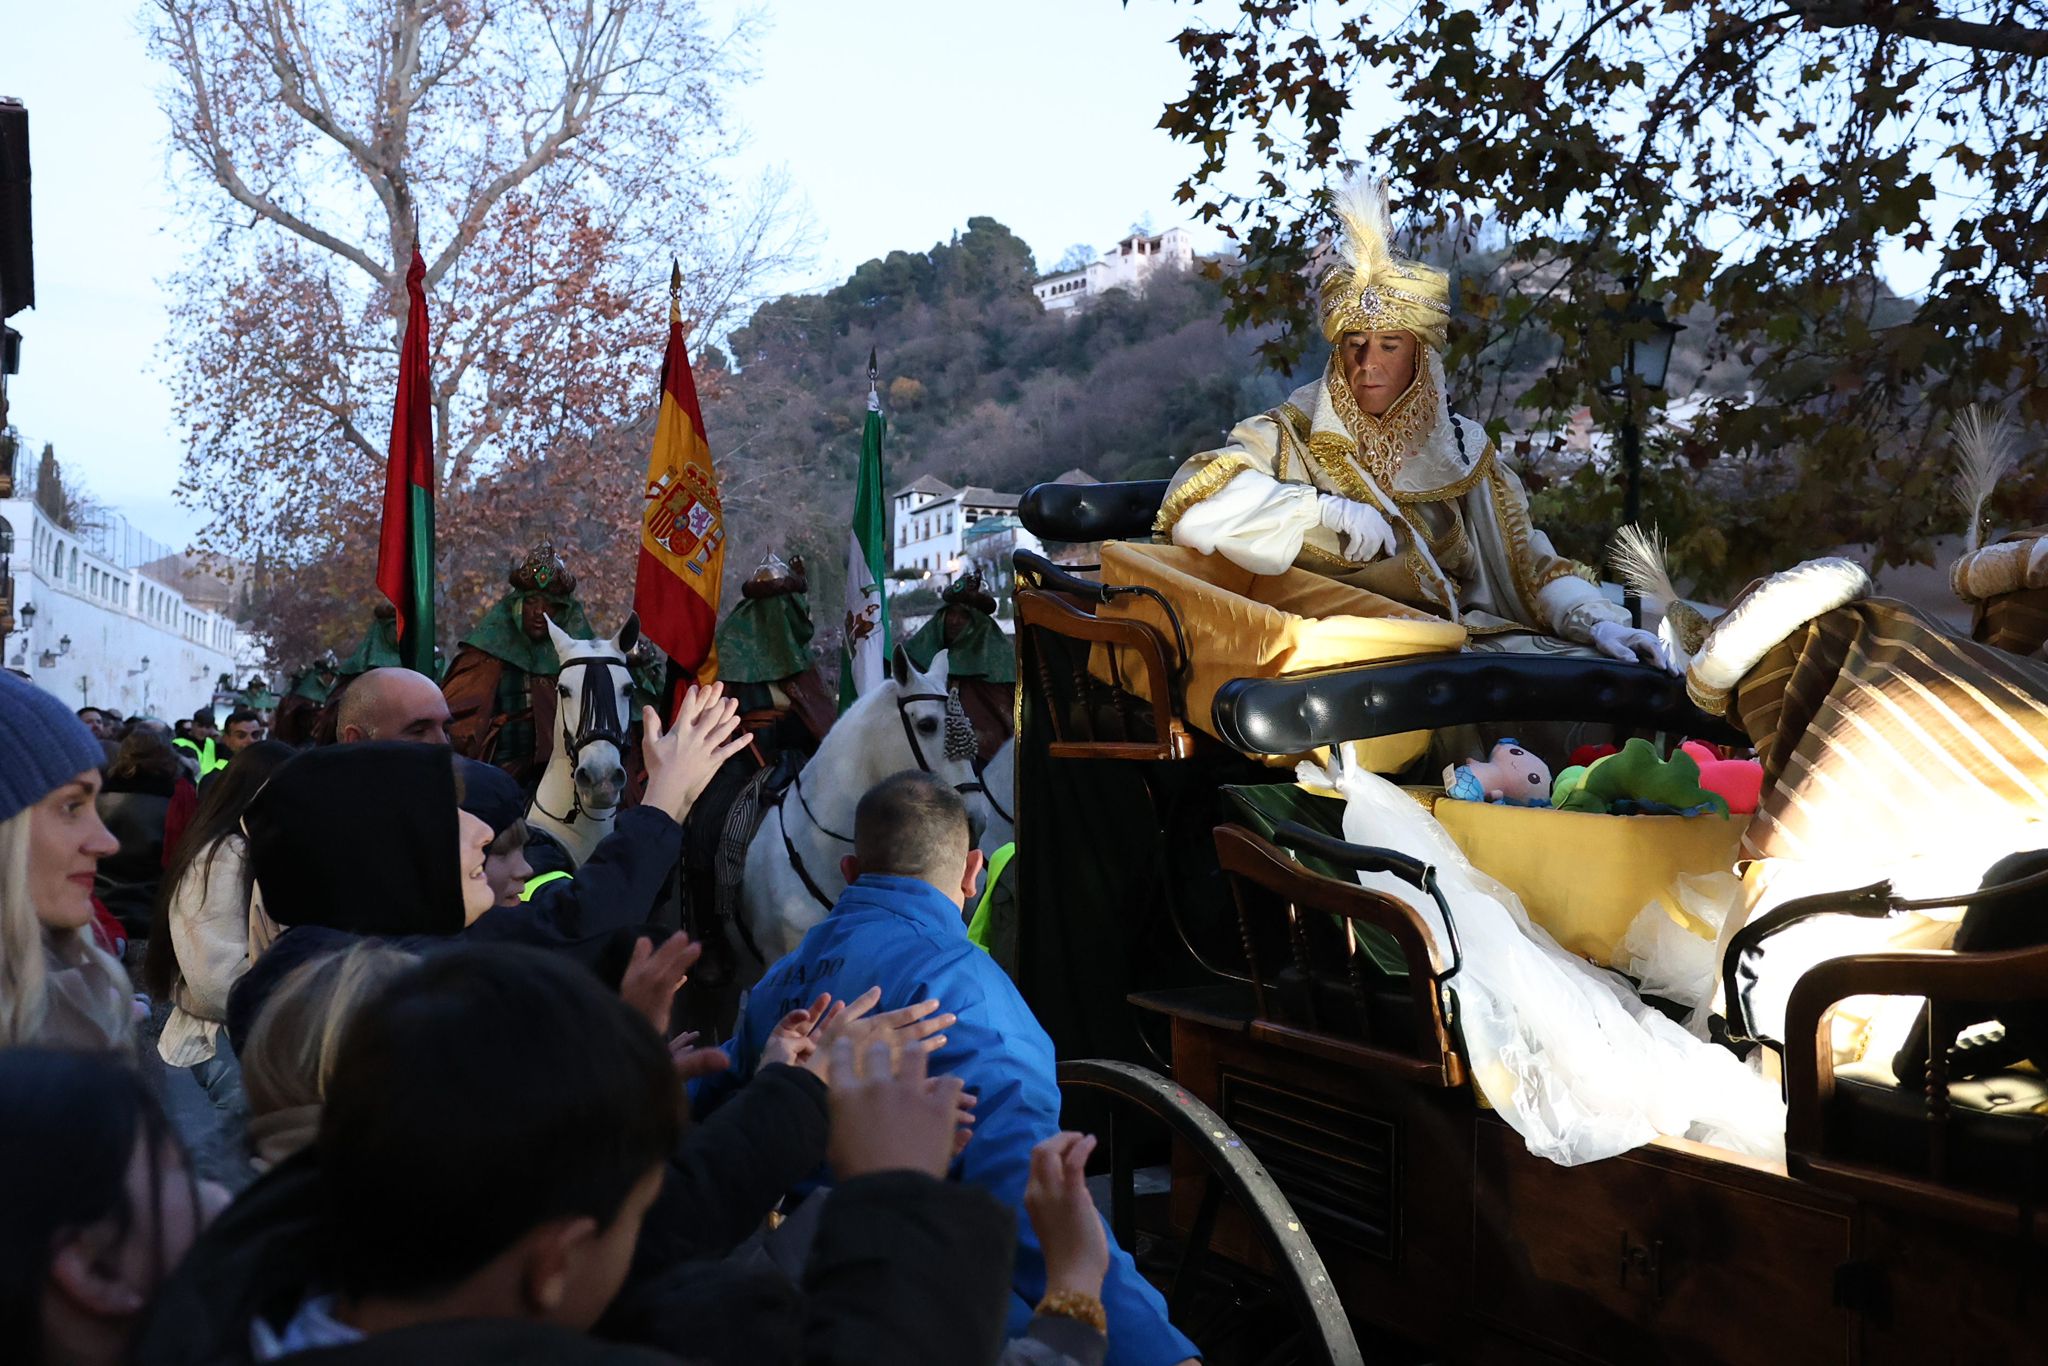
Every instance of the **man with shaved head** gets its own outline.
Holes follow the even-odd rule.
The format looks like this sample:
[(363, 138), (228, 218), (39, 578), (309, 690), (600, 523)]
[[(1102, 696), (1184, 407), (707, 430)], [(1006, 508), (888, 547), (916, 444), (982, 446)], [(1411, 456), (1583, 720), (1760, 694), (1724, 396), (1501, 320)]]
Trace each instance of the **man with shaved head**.
[(424, 675), (402, 667), (375, 667), (353, 680), (342, 695), (336, 720), (336, 738), (342, 743), (382, 740), (405, 741), (447, 746), (450, 710), (439, 687)]

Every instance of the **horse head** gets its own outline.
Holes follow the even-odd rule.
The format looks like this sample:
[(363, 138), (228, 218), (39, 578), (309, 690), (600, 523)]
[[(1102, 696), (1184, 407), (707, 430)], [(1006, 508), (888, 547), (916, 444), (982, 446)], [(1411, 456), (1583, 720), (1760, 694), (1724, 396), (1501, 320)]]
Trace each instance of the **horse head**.
[(548, 619), (547, 626), (561, 666), (557, 675), (557, 712), (559, 733), (555, 738), (558, 758), (572, 767), (578, 810), (601, 820), (613, 814), (623, 797), (626, 779), (623, 758), (632, 711), (632, 680), (626, 657), (639, 638), (639, 622), (635, 613), (611, 640), (577, 640)]
[(973, 840), (978, 841), (990, 817), (981, 778), (975, 766), (977, 743), (973, 727), (958, 696), (949, 686), (947, 650), (938, 650), (928, 670), (918, 672), (900, 644), (892, 653), (890, 685), (879, 691), (893, 703), (898, 733), (883, 740), (880, 748), (890, 761), (873, 780), (907, 768), (921, 769), (956, 789), (966, 801)]

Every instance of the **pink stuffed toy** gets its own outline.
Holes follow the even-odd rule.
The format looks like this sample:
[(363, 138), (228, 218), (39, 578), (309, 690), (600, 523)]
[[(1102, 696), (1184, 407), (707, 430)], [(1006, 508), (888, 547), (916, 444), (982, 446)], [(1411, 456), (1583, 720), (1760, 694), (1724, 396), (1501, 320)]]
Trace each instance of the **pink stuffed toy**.
[(1495, 744), (1488, 758), (1447, 767), (1443, 773), (1447, 796), (1457, 799), (1529, 806), (1548, 806), (1551, 792), (1551, 776), (1545, 761), (1510, 738), (1504, 738)]
[(1682, 743), (1680, 749), (1695, 760), (1700, 770), (1699, 786), (1704, 790), (1723, 797), (1728, 803), (1731, 814), (1744, 815), (1753, 814), (1759, 806), (1763, 778), (1761, 763), (1752, 759), (1722, 759), (1705, 743), (1690, 739)]

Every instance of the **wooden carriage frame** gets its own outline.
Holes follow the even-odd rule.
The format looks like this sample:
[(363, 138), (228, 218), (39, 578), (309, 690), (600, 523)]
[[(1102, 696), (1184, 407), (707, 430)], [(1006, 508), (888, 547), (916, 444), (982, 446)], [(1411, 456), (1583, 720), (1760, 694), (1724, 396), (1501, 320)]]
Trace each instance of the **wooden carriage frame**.
[[(1127, 1058), (1065, 1065), (1076, 1084), (1110, 1066), (1130, 1069), (1117, 1100), (1167, 1118), (1191, 1100), (1215, 1121), (1177, 1136), (1156, 1228), (1181, 1239), (1175, 1286), (1196, 1257), (1215, 1253), (1282, 1283), (1307, 1342), (1292, 1359), (1363, 1361), (1352, 1330), (1422, 1345), (1446, 1361), (1903, 1363), (2048, 1360), (2031, 1322), (2035, 1292), (2048, 1298), (2048, 1258), (2031, 1191), (1976, 1190), (1954, 1142), (1945, 1046), (1974, 1005), (2048, 999), (2048, 947), (1997, 953), (1895, 952), (1836, 958), (1804, 974), (1790, 997), (1783, 1070), (1788, 1109), (1785, 1162), (1762, 1162), (1683, 1140), (1661, 1139), (1623, 1156), (1567, 1169), (1530, 1154), (1517, 1135), (1476, 1100), (1446, 985), (1455, 981), (1455, 946), (1438, 945), (1412, 904), (1308, 868), (1297, 856), (1394, 872), (1428, 897), (1431, 871), (1391, 851), (1364, 849), (1288, 822), (1268, 833), (1225, 819), (1212, 826), (1214, 865), (1228, 885), (1248, 981), (1123, 982), (1130, 1008), (1170, 1039), (1144, 1060), (1170, 1076), (1143, 1081)], [(1168, 770), (1192, 771), (1444, 723), (1613, 716), (1646, 729), (1713, 735), (1726, 727), (1696, 710), (1673, 680), (1631, 665), (1473, 655), (1380, 664), (1286, 680), (1237, 680), (1219, 691), (1207, 735), (1187, 722), (1180, 687), (1188, 644), (1139, 620), (1095, 611), (1118, 592), (1036, 554), (1016, 555), (1020, 701), (1019, 865), (1026, 937), (1106, 909), (1052, 903), (1034, 891), (1034, 845), (1072, 852), (1057, 800), (1035, 800), (1027, 766), (1142, 769), (1156, 801)], [(1847, 1139), (1831, 1063), (1830, 1012), (1859, 993), (1928, 997), (1930, 1050), (1917, 1169), (1865, 1159)], [(1019, 507), (1026, 525), (1048, 543), (1145, 537), (1164, 487), (1157, 483), (1035, 488)], [(1019, 966), (1026, 998), (1058, 1021), (1074, 1018), (1056, 945)], [(1408, 968), (1404, 1001), (1359, 974), (1358, 934), (1389, 936)], [(1242, 1171), (1248, 1153), (1271, 1182), (1257, 1207), (1217, 1214), (1216, 1173)], [(1108, 1161), (1126, 1235), (1135, 1162), (1112, 1137)], [(1081, 662), (1098, 645), (1139, 668), (1103, 681)], [(1102, 1044), (1101, 1031), (1054, 1026), (1062, 1054)]]

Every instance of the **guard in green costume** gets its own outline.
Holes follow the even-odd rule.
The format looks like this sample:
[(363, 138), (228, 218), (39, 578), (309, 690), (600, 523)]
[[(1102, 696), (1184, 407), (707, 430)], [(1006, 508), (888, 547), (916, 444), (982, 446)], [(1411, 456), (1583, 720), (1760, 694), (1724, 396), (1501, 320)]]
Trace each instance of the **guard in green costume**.
[(278, 703), (270, 727), (273, 738), (295, 745), (305, 745), (315, 740), (324, 709), (339, 680), (338, 662), (330, 649), (312, 667), (291, 678), (284, 697)]
[(754, 734), (770, 760), (781, 750), (795, 748), (806, 754), (812, 753), (837, 714), (834, 698), (819, 678), (808, 646), (814, 632), (807, 601), (807, 577), (801, 556), (788, 565), (771, 554), (741, 586), (742, 599), (717, 630), (719, 679), (739, 702), (744, 725)]
[(308, 699), (318, 706), (325, 703), (336, 685), (339, 675), (339, 663), (330, 649), (310, 668), (293, 678), (288, 689), (287, 697)]
[(995, 619), (996, 602), (978, 571), (969, 571), (943, 592), (941, 609), (904, 643), (912, 665), (927, 670), (940, 649), (948, 650), (948, 682), (957, 689), (977, 736), (977, 765), (986, 764), (1013, 733), (1016, 671), (1015, 645)]
[(575, 580), (549, 541), (535, 546), (508, 577), (512, 592), (500, 599), (465, 637), (441, 684), (451, 712), (450, 740), (458, 752), (503, 768), (525, 783), (536, 780), (550, 759), (557, 729), (554, 680), (561, 668), (546, 627), (549, 618), (572, 637), (591, 640), (596, 634), (574, 594)]
[(372, 622), (355, 647), (339, 666), (340, 677), (346, 682), (374, 668), (403, 666), (396, 636), (396, 607), (388, 602), (379, 602), (374, 608)]

